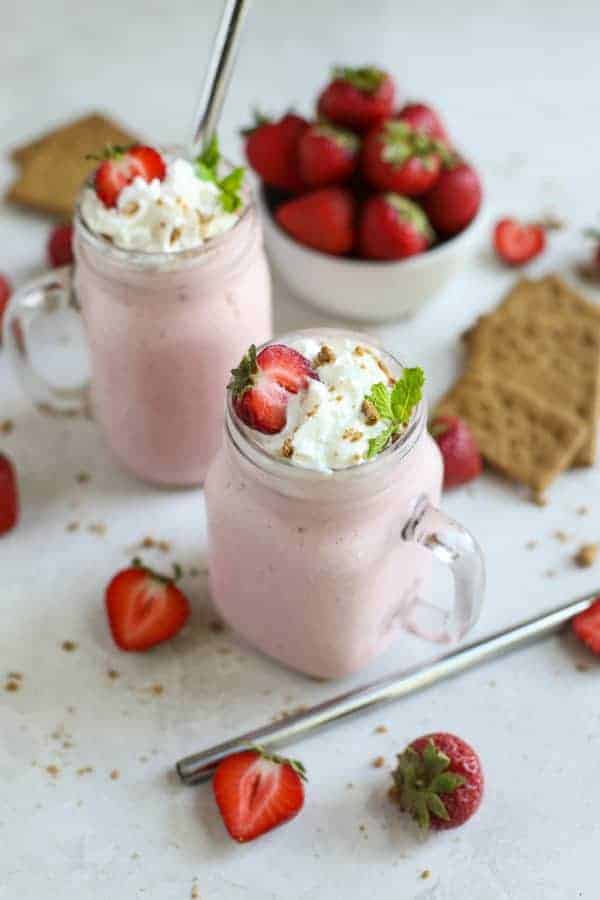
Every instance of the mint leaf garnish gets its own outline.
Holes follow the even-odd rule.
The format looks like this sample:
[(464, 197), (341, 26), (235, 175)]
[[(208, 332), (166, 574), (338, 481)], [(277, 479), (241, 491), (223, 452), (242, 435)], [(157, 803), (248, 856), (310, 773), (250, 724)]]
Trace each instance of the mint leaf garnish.
[(214, 134), (203, 152), (195, 161), (196, 173), (202, 180), (214, 183), (220, 189), (220, 201), (222, 209), (226, 212), (233, 213), (243, 205), (240, 193), (244, 180), (246, 170), (242, 167), (236, 168), (222, 179), (218, 178), (218, 170), (221, 159), (221, 155), (217, 136)]
[(370, 393), (364, 398), (374, 405), (381, 419), (388, 423), (384, 431), (370, 439), (366, 458), (371, 458), (386, 448), (393, 435), (402, 427), (408, 424), (414, 407), (420, 402), (425, 378), (422, 368), (417, 367), (404, 369), (402, 376), (391, 389), (383, 383), (374, 384)]
[(419, 367), (404, 369), (402, 378), (397, 381), (391, 393), (391, 405), (394, 421), (403, 425), (407, 424), (413, 409), (421, 400), (423, 387), (425, 379), (423, 370)]

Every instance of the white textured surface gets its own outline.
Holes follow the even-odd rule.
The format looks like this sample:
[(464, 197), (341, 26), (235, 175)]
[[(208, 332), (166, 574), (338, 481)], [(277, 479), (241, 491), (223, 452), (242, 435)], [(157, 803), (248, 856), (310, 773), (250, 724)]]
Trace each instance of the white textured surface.
[[(518, 900), (597, 897), (597, 851), (600, 834), (598, 672), (576, 670), (577, 661), (591, 661), (570, 639), (555, 639), (294, 747), (312, 775), (302, 818), (255, 844), (237, 848), (225, 836), (207, 787), (182, 789), (169, 773), (176, 757), (336, 690), (289, 673), (206, 626), (211, 616), (204, 575), (186, 582), (195, 609), (190, 628), (171, 645), (146, 656), (120, 655), (106, 634), (101, 594), (108, 577), (127, 560), (127, 548), (146, 533), (173, 541), (173, 557), (189, 566), (204, 561), (203, 500), (198, 492), (169, 494), (144, 487), (114, 468), (93, 425), (44, 419), (28, 407), (0, 355), (0, 416), (15, 419), (15, 431), (0, 442), (19, 462), (24, 513), (18, 531), (0, 542), (1, 602), (0, 667), (26, 673), (19, 693), (0, 692), (0, 898), (30, 900), (52, 895), (68, 900), (187, 900), (196, 879), (201, 900), (287, 900), (340, 898)], [(580, 245), (579, 228), (596, 218), (598, 191), (598, 7), (591, 2), (483, 5), (463, 0), (451, 5), (344, 2), (294, 5), (256, 0), (224, 122), (225, 144), (235, 156), (235, 129), (254, 102), (278, 110), (312, 95), (331, 61), (376, 59), (390, 66), (411, 94), (437, 99), (453, 131), (482, 163), (494, 209), (536, 216), (550, 208), (568, 218), (571, 230), (551, 238), (551, 251), (532, 270), (569, 269)], [(67, 115), (101, 104), (147, 135), (176, 142), (187, 125), (218, 4), (184, 1), (168, 4), (112, 0), (95, 8), (70, 0), (58, 5), (32, 0), (5, 13), (0, 61), (0, 145), (6, 149)], [(493, 476), (447, 498), (446, 508), (477, 532), (488, 557), (489, 589), (477, 635), (567, 600), (600, 584), (596, 571), (573, 569), (568, 558), (579, 541), (600, 538), (597, 470), (562, 477), (545, 509), (529, 505)], [(456, 731), (480, 749), (487, 777), (487, 797), (476, 819), (460, 830), (423, 841), (386, 804), (387, 775), (369, 764), (380, 753), (389, 761), (409, 738), (438, 727)], [(448, 384), (458, 364), (457, 336), (478, 312), (493, 305), (510, 279), (483, 248), (476, 264), (416, 321), (376, 330), (408, 362), (424, 365), (436, 395)], [(41, 268), (47, 224), (3, 209), (0, 215), (1, 266), (17, 280)], [(277, 290), (278, 330), (322, 323), (322, 318)], [(408, 637), (368, 677), (432, 652)], [(104, 538), (85, 531), (95, 521), (109, 526)], [(573, 536), (564, 546), (551, 537), (557, 528)], [(82, 468), (94, 475), (86, 486), (74, 480)], [(64, 525), (77, 518), (83, 531), (68, 535)], [(80, 644), (70, 655), (59, 648), (65, 638)], [(10, 165), (2, 161), (1, 187), (11, 179)], [(581, 503), (593, 507), (587, 518), (574, 513)], [(109, 666), (122, 672), (114, 683), (105, 676)], [(146, 690), (156, 682), (165, 686), (161, 697)], [(72, 738), (51, 738), (62, 724)], [(55, 780), (44, 771), (48, 764), (61, 768)], [(388, 735), (372, 734), (379, 723), (388, 724)], [(89, 764), (95, 772), (78, 777), (75, 770)], [(523, 548), (529, 538), (541, 542), (532, 552)]]

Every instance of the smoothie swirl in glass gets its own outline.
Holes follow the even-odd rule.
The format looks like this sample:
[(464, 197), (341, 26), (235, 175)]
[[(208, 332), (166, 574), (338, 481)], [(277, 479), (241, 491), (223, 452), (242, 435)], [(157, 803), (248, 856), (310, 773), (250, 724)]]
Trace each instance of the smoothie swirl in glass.
[[(362, 334), (323, 330), (292, 334), (247, 355), (234, 371), (228, 393), (225, 440), (209, 472), (205, 486), (209, 533), (209, 568), (214, 602), (225, 619), (248, 641), (285, 664), (318, 677), (339, 677), (362, 668), (391, 644), (401, 628), (407, 626), (434, 640), (450, 640), (462, 635), (476, 618), (483, 589), (483, 569), (479, 548), (468, 533), (437, 510), (442, 484), (442, 461), (437, 446), (427, 431), (425, 402), (421, 396), (422, 372), (406, 368)], [(455, 575), (456, 597), (451, 613), (429, 605), (432, 551), (452, 567)]]

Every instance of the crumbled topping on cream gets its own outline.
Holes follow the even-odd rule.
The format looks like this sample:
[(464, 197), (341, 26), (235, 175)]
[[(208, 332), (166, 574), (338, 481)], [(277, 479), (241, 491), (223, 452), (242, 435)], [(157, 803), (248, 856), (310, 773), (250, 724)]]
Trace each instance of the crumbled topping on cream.
[(317, 369), (320, 381), (310, 380), (306, 390), (290, 397), (287, 409), (287, 422), (283, 431), (271, 436), (252, 431), (252, 438), (274, 456), (285, 456), (292, 465), (327, 472), (366, 462), (369, 441), (385, 430), (386, 423), (366, 416), (363, 407), (363, 400), (375, 383), (386, 383), (394, 377), (376, 349), (359, 344), (347, 338), (332, 339), (328, 337), (326, 342), (310, 338), (298, 338), (287, 343), (310, 360), (320, 360)]
[(119, 194), (116, 208), (107, 208), (91, 186), (83, 191), (81, 210), (83, 219), (92, 231), (110, 240), (115, 246), (125, 249), (149, 252), (172, 252), (195, 248), (230, 229), (238, 220), (240, 212), (230, 213), (223, 210), (220, 200), (221, 191), (215, 183), (199, 178), (192, 163), (182, 158), (165, 156), (167, 171), (164, 180), (154, 179), (149, 183), (139, 176)]

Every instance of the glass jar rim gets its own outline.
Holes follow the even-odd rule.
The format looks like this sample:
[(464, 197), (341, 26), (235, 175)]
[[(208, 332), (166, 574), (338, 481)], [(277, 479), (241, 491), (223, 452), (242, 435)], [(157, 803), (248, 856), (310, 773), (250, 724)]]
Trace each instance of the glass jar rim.
[[(427, 404), (424, 397), (418, 404), (407, 427), (398, 439), (381, 452), (372, 460), (325, 472), (320, 470), (297, 466), (286, 458), (274, 456), (249, 437), (248, 428), (234, 412), (231, 391), (227, 389), (225, 430), (237, 451), (253, 466), (276, 477), (309, 483), (329, 484), (368, 478), (381, 473), (408, 455), (422, 434), (427, 412)], [(270, 340), (258, 347), (257, 352), (274, 343), (282, 343), (300, 337), (326, 338), (343, 337), (358, 339), (361, 343), (375, 347), (397, 367), (404, 369), (405, 365), (375, 338), (353, 330), (322, 327), (291, 331)]]

